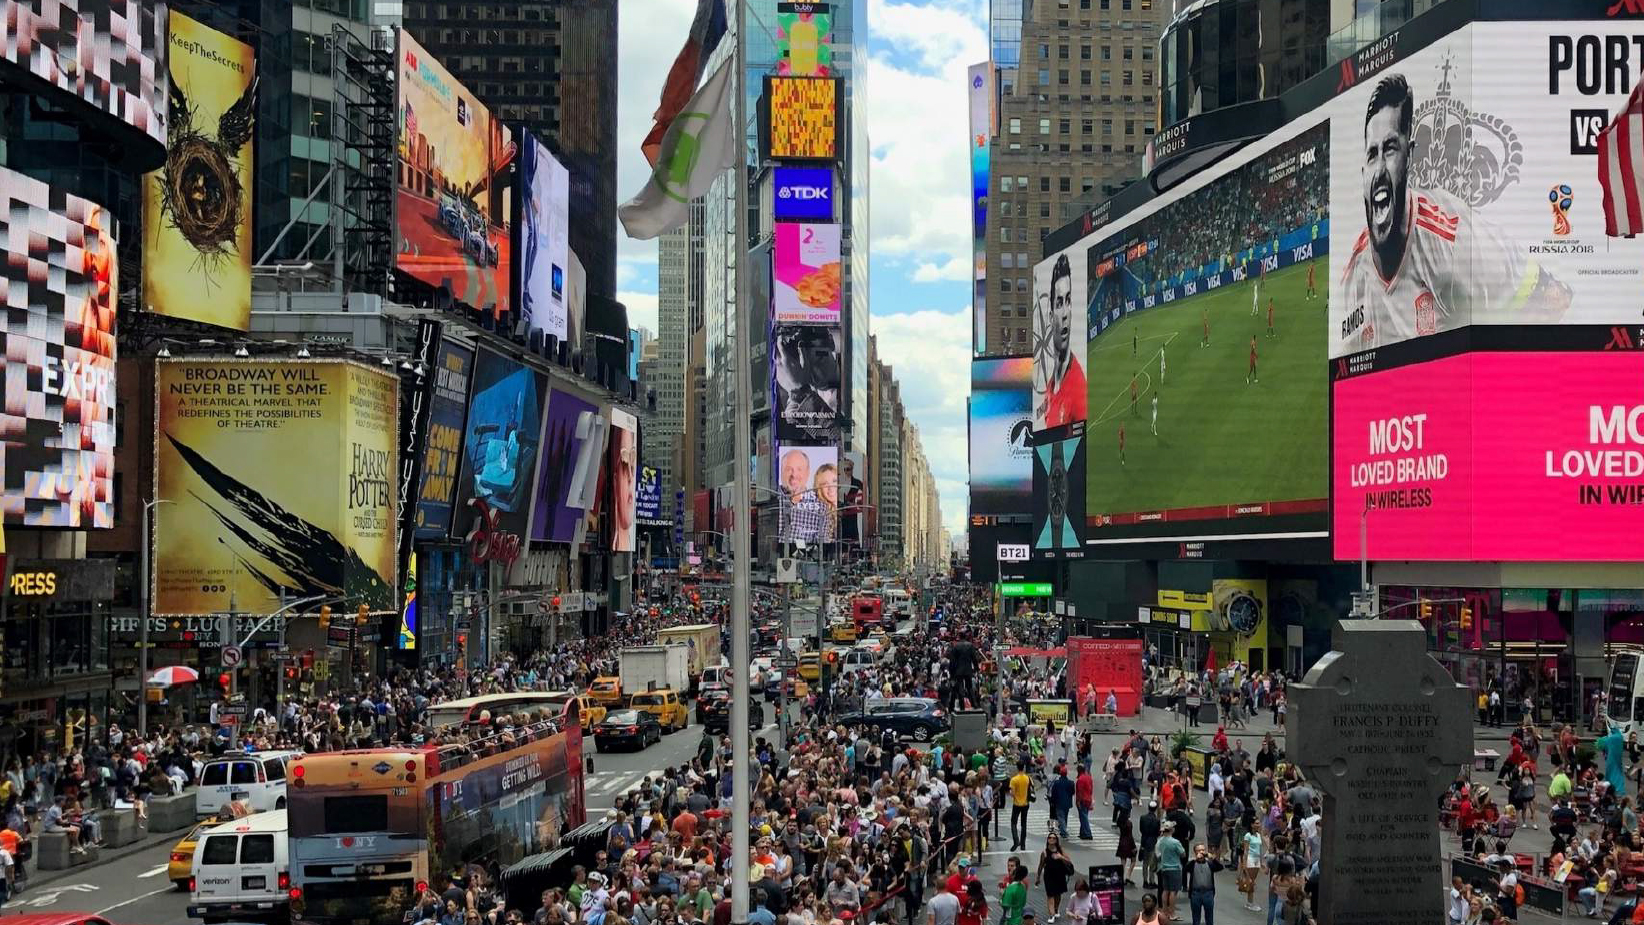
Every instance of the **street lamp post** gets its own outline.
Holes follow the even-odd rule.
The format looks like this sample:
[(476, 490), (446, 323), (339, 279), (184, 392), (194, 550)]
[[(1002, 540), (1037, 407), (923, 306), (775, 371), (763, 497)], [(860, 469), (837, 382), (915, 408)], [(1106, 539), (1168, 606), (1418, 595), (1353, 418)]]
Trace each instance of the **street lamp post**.
[(147, 702), (148, 676), (150, 666), (149, 645), (149, 624), (151, 608), (150, 585), (150, 525), (153, 508), (159, 504), (174, 503), (168, 499), (153, 499), (144, 503), (141, 521), (139, 611), (140, 618), (139, 637), (139, 673), (138, 736), (146, 739), (148, 709)]

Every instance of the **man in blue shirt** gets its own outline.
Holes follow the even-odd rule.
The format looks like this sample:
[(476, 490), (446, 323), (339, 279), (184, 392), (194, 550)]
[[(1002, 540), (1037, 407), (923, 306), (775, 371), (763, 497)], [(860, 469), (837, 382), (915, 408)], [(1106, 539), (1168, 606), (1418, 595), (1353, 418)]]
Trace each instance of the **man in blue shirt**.
[(1067, 768), (1065, 764), (1057, 764), (1057, 777), (1051, 784), (1049, 790), (1049, 808), (1062, 838), (1068, 837), (1068, 817), (1075, 798), (1075, 784), (1067, 775)]

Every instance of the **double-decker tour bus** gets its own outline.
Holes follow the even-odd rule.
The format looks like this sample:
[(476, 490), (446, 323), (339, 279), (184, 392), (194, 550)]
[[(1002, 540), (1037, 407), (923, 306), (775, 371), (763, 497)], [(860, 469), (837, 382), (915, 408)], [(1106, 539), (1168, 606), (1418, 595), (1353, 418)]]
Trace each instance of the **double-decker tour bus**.
[(418, 748), (383, 748), (312, 754), (292, 761), (288, 799), (292, 923), (300, 925), (378, 925), (400, 922), (424, 887), (472, 863), (493, 862), (501, 867), (556, 847), (562, 834), (585, 823), (580, 726), (575, 716), (561, 715), (501, 732), (490, 726), (464, 726), (446, 732), (474, 736), (467, 744), (432, 744)]

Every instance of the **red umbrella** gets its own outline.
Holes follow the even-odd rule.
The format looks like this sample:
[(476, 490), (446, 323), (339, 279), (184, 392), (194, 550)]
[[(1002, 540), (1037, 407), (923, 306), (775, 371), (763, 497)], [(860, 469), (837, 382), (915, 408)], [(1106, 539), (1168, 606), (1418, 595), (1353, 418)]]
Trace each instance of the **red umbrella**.
[(151, 673), (148, 679), (148, 685), (156, 687), (170, 687), (178, 684), (196, 682), (200, 677), (195, 669), (184, 666), (171, 666), (158, 669)]
[(1215, 648), (1210, 648), (1207, 655), (1205, 666), (1205, 671), (1209, 672), (1213, 672), (1217, 670), (1216, 656)]

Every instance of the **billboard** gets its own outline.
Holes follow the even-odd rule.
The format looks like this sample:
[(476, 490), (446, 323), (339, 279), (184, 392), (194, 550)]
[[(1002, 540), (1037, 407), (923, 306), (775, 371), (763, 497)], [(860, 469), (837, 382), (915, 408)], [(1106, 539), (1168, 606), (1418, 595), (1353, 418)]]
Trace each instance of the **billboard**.
[(118, 265), (113, 219), (102, 206), (0, 167), (0, 241), (5, 242), (5, 287), (0, 290), (0, 303), (6, 310), (0, 325), (4, 362), (4, 409), (0, 413), (0, 474), (3, 480), (4, 523), (67, 528), (113, 527), (116, 426), (116, 330)]
[(564, 543), (572, 542), (584, 510), (583, 493), (577, 481), (578, 472), (588, 470), (587, 454), (596, 456), (603, 452), (603, 437), (596, 442), (590, 439), (590, 420), (599, 413), (596, 406), (568, 392), (552, 390), (544, 423), (541, 471), (532, 519), (531, 539)]
[(569, 335), (567, 288), (570, 262), (568, 240), (569, 172), (530, 131), (522, 134), (519, 192), (522, 198), (520, 237), (523, 243), (523, 254), (519, 266), (520, 322), (524, 331), (539, 331), (564, 341)]
[(650, 526), (666, 526), (672, 522), (663, 516), (662, 506), (661, 473), (659, 469), (653, 466), (640, 467), (636, 490), (635, 516), (639, 524)]
[(869, 475), (863, 453), (848, 451), (841, 456), (839, 482), (840, 504), (839, 537), (842, 542), (861, 545), (872, 532), (872, 502), (867, 493), (865, 479)]
[[(1573, 561), (1636, 561), (1644, 556), (1644, 408), (1638, 384), (1644, 381), (1644, 352), (1470, 353), (1343, 379), (1334, 384), (1333, 481), (1334, 550), (1338, 559), (1358, 559), (1361, 513), (1366, 519), (1369, 555), (1378, 560)], [(1526, 525), (1556, 525), (1556, 529), (1526, 529)]]
[(251, 234), (253, 142), (257, 80), (253, 48), (175, 11), (170, 14), (170, 95), (169, 132), (164, 167), (143, 177), (143, 305), (148, 312), (240, 330), (248, 328), (251, 305)]
[(487, 350), (477, 351), (456, 492), (452, 537), (467, 536), (477, 512), (473, 500), (482, 501), (497, 517), (496, 530), (523, 538), (527, 532), (541, 434), (542, 414), (548, 392), (547, 376), (515, 360)]
[(1624, 108), (1637, 66), (1610, 56), (1637, 43), (1637, 24), (1619, 20), (1528, 25), (1509, 22), (1475, 23), (1360, 82), (1333, 104), (1330, 203), (1335, 220), (1330, 243), (1343, 260), (1331, 283), (1330, 357), (1340, 357), (1473, 325), (1618, 324), (1637, 321), (1637, 294), (1644, 283), (1644, 239), (1607, 238), (1597, 177), (1596, 136), (1611, 114)]
[(1027, 514), (1032, 503), (1033, 453), (1030, 441), (1032, 410), (1032, 357), (1020, 357), (977, 360), (972, 361), (969, 409), (969, 439), (970, 509), (972, 514)]
[(155, 498), (169, 503), (156, 521), (153, 562), (153, 610), (158, 614), (271, 613), (278, 609), (282, 590), (288, 599), (320, 595), (339, 598), (347, 608), (363, 602), (374, 611), (398, 611), (401, 599), (395, 579), (398, 378), (373, 367), (337, 360), (203, 360), (160, 360), (156, 366)]
[(779, 507), (778, 541), (786, 543), (819, 543), (834, 541), (838, 511), (838, 450), (836, 446), (783, 446), (777, 460)]
[(838, 127), (839, 81), (833, 78), (769, 76), (766, 80), (769, 158), (780, 160), (835, 160), (841, 152)]
[(1075, 559), (1083, 557), (1083, 540), (1085, 532), (1085, 494), (1086, 448), (1084, 435), (1042, 443), (1033, 447), (1033, 554), (1038, 559)]
[(833, 203), (835, 189), (834, 172), (832, 167), (799, 167), (777, 166), (772, 169), (772, 218), (778, 221), (808, 221), (831, 222), (836, 218)]
[(398, 56), (398, 180), (396, 196), (396, 268), (432, 287), (447, 287), (455, 299), (499, 317), (510, 308), (511, 201), (504, 186), (515, 150), (511, 132), (406, 31), (400, 29)]
[(993, 131), (993, 69), (989, 61), (968, 68), (969, 131), (968, 146), (970, 154), (971, 196), (973, 223), (973, 354), (986, 352), (986, 251), (988, 199), (990, 179), (990, 148)]
[(838, 325), (776, 324), (772, 332), (772, 401), (778, 442), (821, 443), (830, 439), (840, 422), (842, 393), (841, 330)]
[(832, 32), (832, 4), (823, 2), (794, 2), (779, 0), (776, 5), (776, 22), (777, 74), (789, 77), (828, 77), (833, 75)]
[(433, 388), (429, 411), (428, 435), (417, 501), (416, 539), (442, 539), (451, 529), (454, 495), (462, 457), (468, 396), (474, 358), (474, 350), (450, 340), (443, 340), (439, 346), (433, 369)]
[(772, 318), (776, 322), (839, 324), (842, 289), (841, 226), (837, 224), (783, 223), (774, 227), (773, 290)]
[(638, 458), (638, 422), (634, 414), (613, 407), (610, 412), (608, 476), (611, 492), (611, 551), (616, 552), (632, 552), (635, 546), (636, 502), (636, 481)]
[(0, 13), (0, 56), (54, 87), (121, 120), (163, 146), (167, 140), (166, 5), (147, 0), (6, 0)]
[(1086, 510), (1093, 540), (1289, 532), (1302, 527), (1323, 532), (1327, 494), (1328, 380), (1324, 350), (1330, 237), (1324, 210), (1329, 185), (1330, 127), (1321, 121), (1293, 126), (1226, 159), (1204, 174), (1060, 254), (1085, 271), (1087, 335), (1085, 351), (1088, 394)]
[(1034, 269), (1033, 360), (1033, 433), (1052, 431), (1058, 434), (1069, 432), (1085, 421), (1087, 412), (1086, 381), (1082, 346), (1085, 342), (1086, 314), (1080, 303), (1084, 300), (1086, 268), (1079, 255), (1064, 252), (1041, 263)]
[(1231, 658), (1259, 671), (1267, 668), (1265, 654), (1268, 647), (1269, 625), (1267, 579), (1217, 579), (1212, 580), (1212, 608), (1209, 614), (1210, 631), (1227, 633), (1231, 638)]
[(408, 560), (406, 577), (404, 582), (400, 629), (395, 647), (401, 650), (416, 650), (418, 628), (420, 624), (417, 607), (417, 557), (414, 551)]

